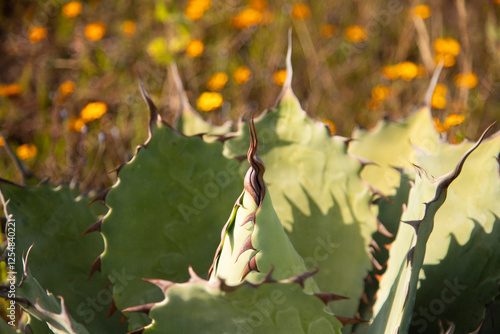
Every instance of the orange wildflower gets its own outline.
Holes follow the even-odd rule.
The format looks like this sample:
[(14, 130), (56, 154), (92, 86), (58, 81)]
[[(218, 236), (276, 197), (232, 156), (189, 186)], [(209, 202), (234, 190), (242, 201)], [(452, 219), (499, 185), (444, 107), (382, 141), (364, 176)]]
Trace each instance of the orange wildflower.
[(102, 39), (105, 34), (106, 30), (106, 25), (102, 22), (94, 22), (87, 25), (84, 32), (87, 39), (91, 41), (97, 41), (101, 39)]
[(190, 57), (198, 57), (202, 54), (204, 49), (204, 45), (202, 41), (197, 39), (193, 39), (195, 40), (191, 40), (187, 45), (186, 50), (186, 54)]
[(68, 18), (72, 18), (76, 17), (81, 13), (82, 7), (82, 3), (79, 1), (72, 1), (63, 6), (62, 11), (63, 16), (67, 17)]
[(43, 39), (47, 36), (47, 32), (46, 28), (37, 26), (30, 29), (28, 35), (29, 39), (32, 44), (38, 43), (39, 41)]
[(293, 5), (291, 14), (293, 18), (298, 19), (303, 19), (308, 18), (311, 14), (310, 10), (308, 6), (302, 3), (297, 3)]
[(280, 86), (284, 86), (283, 85), (286, 79), (286, 70), (281, 70), (274, 73), (273, 74), (273, 79), (275, 83), (276, 84)]
[(351, 42), (357, 43), (366, 41), (368, 36), (366, 30), (362, 27), (358, 25), (354, 25), (346, 28), (344, 32), (344, 35), (347, 40)]
[(5, 85), (0, 85), (0, 96), (4, 97), (13, 96), (19, 95), (22, 91), (21, 85), (17, 83), (13, 83), (15, 84)]
[(247, 8), (242, 11), (236, 15), (231, 19), (231, 24), (234, 28), (242, 30), (261, 23), (263, 19), (263, 14), (259, 11), (252, 8)]
[(219, 72), (214, 74), (208, 79), (207, 85), (208, 89), (212, 91), (216, 91), (220, 90), (224, 87), (227, 82), (228, 78), (227, 74), (223, 72)]
[(236, 82), (237, 83), (241, 85), (247, 82), (251, 79), (252, 75), (252, 74), (249, 68), (245, 66), (240, 66), (235, 70), (233, 74), (233, 78)]
[(81, 114), (81, 120), (85, 122), (89, 122), (100, 118), (105, 114), (107, 110), (107, 106), (105, 103), (101, 102), (91, 102), (93, 103), (88, 103), (82, 110), (80, 114)]
[(203, 92), (197, 100), (196, 105), (197, 105), (197, 109), (201, 111), (208, 112), (216, 109), (222, 106), (223, 102), (223, 98), (221, 94), (216, 92)]
[(122, 29), (126, 36), (128, 37), (132, 37), (136, 32), (136, 26), (135, 22), (129, 20), (125, 20), (122, 25)]
[(458, 87), (466, 87), (470, 89), (474, 88), (476, 87), (478, 83), (478, 79), (476, 75), (475, 74), (471, 72), (472, 73), (461, 73), (457, 75), (454, 77), (455, 85)]
[(19, 159), (24, 160), (29, 160), (33, 158), (37, 155), (38, 151), (36, 146), (32, 144), (22, 144), (17, 148), (16, 152)]

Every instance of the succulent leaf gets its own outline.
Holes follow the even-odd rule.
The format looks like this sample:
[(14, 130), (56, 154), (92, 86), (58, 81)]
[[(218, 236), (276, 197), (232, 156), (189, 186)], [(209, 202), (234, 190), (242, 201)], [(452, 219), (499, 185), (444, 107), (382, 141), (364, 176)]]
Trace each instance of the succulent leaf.
[[(244, 180), (244, 191), (239, 197), (222, 232), (221, 241), (216, 253), (213, 264), (210, 270), (210, 281), (222, 279), (230, 285), (237, 285), (243, 280), (254, 283), (261, 281), (269, 271), (273, 269), (273, 274), (276, 279), (282, 279), (305, 272), (306, 268), (303, 260), (294, 248), (284, 230), (273, 208), (270, 195), (266, 193), (266, 186), (263, 178), (265, 169), (263, 162), (257, 155), (258, 141), (253, 121), (250, 125), (251, 141), (247, 156), (250, 166)], [(305, 292), (318, 292), (318, 288), (312, 279), (306, 282)]]
[(313, 294), (305, 293), (297, 284), (305, 279), (298, 276), (283, 280), (275, 280), (269, 274), (260, 282), (254, 284), (246, 281), (236, 286), (227, 285), (223, 280), (215, 279), (208, 281), (202, 280), (192, 272), (190, 281), (185, 283), (178, 283), (154, 280), (154, 284), (161, 286), (164, 293), (163, 301), (153, 304), (125, 309), (124, 312), (146, 312), (153, 321), (143, 329), (139, 329), (136, 333), (253, 333), (321, 334), (334, 333), (340, 334), (341, 322), (334, 316), (324, 311), (325, 304), (322, 300)]
[(417, 150), (414, 148), (417, 146), (429, 152), (434, 152), (437, 148), (439, 140), (439, 136), (434, 127), (430, 109), (428, 106), (424, 105), (406, 119), (398, 122), (380, 121), (375, 128), (369, 131), (357, 129), (352, 133), (353, 140), (350, 144), (349, 153), (371, 161), (374, 163), (365, 167), (361, 174), (362, 178), (378, 189), (387, 196), (395, 194), (396, 190), (400, 184), (400, 172), (394, 167), (405, 170), (412, 170), (412, 163), (416, 163)]
[[(331, 291), (352, 298), (332, 305), (333, 312), (352, 316), (356, 313), (363, 288), (363, 280), (371, 266), (371, 254), (367, 251), (372, 234), (376, 229), (376, 221), (370, 209), (371, 191), (362, 181), (359, 175), (363, 166), (360, 161), (347, 154), (347, 139), (339, 137), (332, 137), (326, 126), (309, 118), (298, 101), (291, 88), (292, 69), (291, 64), (291, 48), (289, 47), (287, 58), (287, 79), (275, 109), (265, 113), (255, 120), (255, 127), (259, 137), (259, 154), (266, 166), (266, 172), (264, 176), (274, 208), (294, 247), (304, 259), (308, 271), (318, 266), (319, 272), (314, 278), (321, 291)], [(240, 157), (245, 155), (251, 139), (245, 130), (245, 126), (240, 123), (240, 132), (224, 142), (224, 153), (230, 157)], [(241, 172), (245, 172), (249, 165), (243, 164)]]
[[(497, 157), (500, 155), (500, 133), (496, 133), (481, 144), (467, 161), (459, 178), (449, 187), (448, 198), (436, 215), (435, 227), (427, 243), (427, 251), (420, 277), (420, 283), (417, 293), (413, 324), (413, 330), (438, 331), (438, 320), (453, 322), (457, 332), (471, 332), (477, 329), (485, 315), (485, 306), (493, 301), (498, 292), (498, 282), (500, 282), (500, 250), (498, 246), (500, 241), (500, 175)], [(419, 153), (418, 162), (431, 175), (438, 175), (450, 167), (451, 163), (474, 145), (470, 142), (465, 142), (459, 145), (441, 143), (434, 155), (423, 151)]]
[(417, 176), (414, 186), (410, 192), (407, 208), (402, 217), (403, 224), (399, 228), (398, 233), (390, 251), (390, 257), (387, 270), (382, 277), (378, 297), (375, 303), (373, 321), (369, 328), (367, 333), (380, 333), (385, 332), (390, 333), (399, 332), (404, 333), (408, 332), (413, 312), (419, 275), (424, 259), (428, 240), (434, 227), (436, 214), (445, 201), (450, 184), (458, 177), (468, 156), (475, 150), (484, 138), (484, 133), (480, 140), (463, 155), (452, 171), (434, 180), (430, 180), (423, 169), (417, 167)]
[[(155, 106), (144, 90), (143, 92), (151, 112), (150, 136), (147, 142), (139, 148), (132, 160), (120, 169), (117, 183), (110, 189), (105, 198), (109, 211), (103, 220), (100, 229), (105, 241), (106, 247), (99, 260), (102, 271), (110, 277), (113, 272), (124, 273), (125, 280), (112, 279), (114, 301), (118, 309), (161, 300), (161, 292), (155, 287), (142, 281), (140, 277), (155, 277), (179, 282), (188, 279), (188, 265), (201, 273), (207, 273), (213, 258), (213, 253), (220, 239), (221, 224), (227, 217), (227, 208), (232, 206), (236, 197), (241, 179), (238, 174), (239, 162), (225, 158), (222, 154), (221, 142), (206, 143), (199, 137), (186, 137), (160, 120), (155, 112)], [(130, 321), (132, 329), (137, 329), (147, 318)]]
[[(0, 188), (6, 217), (12, 217), (15, 225), (15, 252), (16, 256), (15, 271), (19, 273), (24, 272), (20, 258), (34, 244), (30, 259), (30, 269), (42, 287), (59, 296), (63, 296), (68, 309), (78, 322), (82, 323), (92, 332), (103, 330), (120, 333), (119, 325), (120, 319), (119, 314), (107, 320), (103, 311), (110, 306), (110, 293), (105, 290), (107, 277), (97, 274), (89, 280), (88, 275), (92, 262), (104, 245), (102, 239), (97, 235), (81, 236), (90, 224), (97, 219), (88, 205), (90, 200), (84, 197), (74, 198), (74, 190), (67, 186), (54, 187), (45, 183), (35, 187), (20, 186), (0, 179)], [(17, 290), (21, 295), (26, 287), (24, 285)], [(36, 298), (31, 301), (35, 304)]]

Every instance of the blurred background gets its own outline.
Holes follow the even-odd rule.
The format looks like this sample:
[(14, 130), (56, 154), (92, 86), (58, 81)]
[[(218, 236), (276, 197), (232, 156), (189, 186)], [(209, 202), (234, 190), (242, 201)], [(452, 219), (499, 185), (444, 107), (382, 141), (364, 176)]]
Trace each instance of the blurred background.
[(443, 61), (445, 67), (432, 98), (433, 116), (437, 130), (451, 143), (458, 143), (467, 138), (475, 140), (488, 125), (500, 118), (500, 30), (499, 26), (500, 0), (362, 1), (334, 1), (198, 0), (180, 1), (158, 0), (73, 1), (55, 0), (23, 1), (1, 1), (0, 16), (1, 43), (0, 49), (0, 177), (20, 183), (23, 176), (10, 156), (14, 153), (26, 168), (39, 178), (48, 177), (55, 183), (78, 180), (81, 190), (101, 189), (112, 184), (117, 176), (111, 170), (129, 159), (135, 148), (147, 138), (147, 109), (138, 89), (138, 72), (165, 120), (172, 122), (179, 107), (179, 101), (169, 67), (176, 62), (190, 102), (202, 117), (216, 124), (236, 119), (254, 110), (257, 114), (274, 105), (286, 75), (285, 62), (288, 29), (293, 28), (293, 88), (309, 116), (329, 124), (333, 133), (348, 137), (356, 126), (373, 128), (381, 118), (396, 120), (412, 112), (422, 100), (437, 62)]

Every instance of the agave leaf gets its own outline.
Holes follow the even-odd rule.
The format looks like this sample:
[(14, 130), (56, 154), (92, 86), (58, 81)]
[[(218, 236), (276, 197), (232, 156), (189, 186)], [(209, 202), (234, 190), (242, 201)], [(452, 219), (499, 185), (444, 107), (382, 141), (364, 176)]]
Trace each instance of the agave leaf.
[[(161, 300), (161, 292), (155, 287), (142, 281), (140, 277), (153, 277), (184, 282), (188, 277), (188, 265), (201, 273), (207, 273), (213, 258), (213, 253), (220, 239), (221, 224), (227, 217), (226, 209), (234, 203), (241, 180), (237, 171), (239, 163), (223, 157), (221, 142), (206, 143), (199, 137), (186, 137), (163, 122), (156, 112), (156, 108), (145, 92), (143, 92), (150, 109), (150, 136), (146, 143), (138, 149), (133, 159), (119, 169), (118, 181), (106, 194), (105, 201), (110, 210), (102, 221), (97, 223), (92, 230), (100, 230), (107, 246), (95, 265), (108, 275), (114, 284), (113, 296), (117, 309)], [(131, 329), (139, 328), (146, 319), (130, 320)], [(122, 273), (122, 279), (113, 279), (113, 272)]]
[(435, 152), (439, 142), (439, 135), (434, 126), (431, 111), (431, 99), (442, 69), (442, 63), (436, 68), (421, 106), (405, 119), (397, 122), (392, 122), (384, 120), (379, 121), (375, 128), (370, 130), (354, 129), (352, 136), (353, 140), (348, 148), (350, 153), (375, 163), (367, 166), (362, 172), (361, 177), (387, 196), (394, 195), (400, 183), (400, 170), (413, 170), (412, 166), (416, 161), (417, 152), (415, 146), (430, 152)]
[[(263, 178), (265, 170), (263, 162), (257, 155), (258, 141), (253, 121), (250, 126), (250, 132), (252, 139), (247, 156), (250, 166), (245, 176), (243, 192), (238, 199), (222, 232), (221, 242), (217, 250), (211, 270), (211, 280), (222, 279), (230, 285), (238, 285), (243, 279), (255, 284), (265, 278), (266, 273), (273, 269), (275, 279), (282, 279), (305, 272), (306, 268), (303, 259), (295, 250), (287, 236), (273, 208), (269, 194), (266, 194), (266, 185)], [(318, 292), (318, 288), (312, 279), (307, 281), (305, 291), (312, 292)]]
[[(107, 277), (99, 274), (89, 280), (88, 275), (93, 261), (103, 246), (102, 238), (97, 235), (82, 237), (82, 234), (91, 223), (97, 219), (88, 205), (90, 200), (83, 197), (75, 199), (73, 195), (74, 190), (67, 186), (54, 187), (47, 184), (42, 184), (36, 187), (20, 186), (0, 179), (0, 188), (6, 217), (10, 217), (5, 231), (15, 233), (15, 252), (16, 260), (15, 267), (10, 269), (19, 273), (24, 272), (20, 259), (33, 243), (34, 245), (30, 260), (32, 272), (42, 287), (57, 295), (63, 296), (68, 309), (78, 322), (83, 324), (92, 332), (104, 330), (119, 333), (124, 331), (119, 329), (120, 317), (116, 315), (110, 319), (106, 319), (106, 311), (111, 303), (110, 293), (105, 289)], [(17, 290), (22, 295), (26, 284)]]
[[(291, 89), (292, 73), (290, 44), (287, 56), (287, 78), (275, 109), (264, 114), (255, 120), (255, 127), (259, 137), (259, 154), (266, 167), (265, 180), (277, 214), (297, 252), (303, 257), (308, 270), (320, 268), (315, 280), (321, 291), (330, 291), (352, 298), (332, 305), (334, 312), (353, 316), (357, 310), (363, 287), (363, 280), (371, 266), (371, 256), (367, 250), (371, 235), (376, 229), (376, 221), (370, 209), (371, 193), (369, 189), (361, 180), (359, 174), (364, 164), (347, 154), (347, 139), (339, 137), (332, 137), (326, 126), (309, 118)], [(251, 137), (244, 131), (246, 127), (240, 124), (240, 132), (225, 142), (224, 151), (227, 156), (234, 157), (245, 155)], [(244, 164), (241, 171), (246, 171), (249, 165)]]
[(150, 325), (133, 333), (236, 333), (317, 334), (324, 334), (335, 333), (340, 334), (341, 322), (334, 316), (325, 312), (325, 296), (305, 293), (296, 283), (303, 284), (304, 279), (310, 276), (310, 272), (284, 280), (275, 280), (269, 274), (260, 282), (254, 284), (246, 282), (236, 286), (231, 286), (219, 279), (208, 281), (200, 279), (192, 270), (190, 282), (182, 283), (176, 283), (160, 280), (147, 280), (163, 289), (164, 299), (160, 302), (148, 305), (144, 305), (123, 310), (133, 312), (145, 312), (153, 320)]
[[(51, 330), (46, 333), (65, 334), (89, 334), (87, 330), (82, 324), (77, 322), (70, 314), (65, 304), (65, 300), (61, 297), (56, 298), (53, 294), (41, 287), (37, 280), (33, 278), (29, 269), (28, 269), (24, 278), (21, 286), (16, 292), (19, 299), (18, 301), (25, 311), (29, 313), (33, 317), (47, 324), (48, 328)], [(98, 331), (102, 330), (102, 326), (101, 329), (95, 329)]]
[(400, 183), (400, 172), (393, 167), (407, 170), (412, 169), (412, 163), (416, 163), (416, 158), (417, 152), (414, 146), (420, 147), (429, 152), (433, 152), (436, 150), (439, 140), (438, 132), (434, 128), (430, 108), (425, 105), (419, 109), (407, 118), (399, 122), (390, 122), (383, 120), (379, 122), (375, 128), (369, 131), (357, 129), (352, 133), (353, 140), (350, 144), (349, 153), (370, 160), (376, 164), (366, 166), (360, 176), (386, 195), (394, 195)]
[(373, 321), (369, 328), (367, 333), (393, 333), (397, 332), (404, 333), (408, 332), (413, 312), (419, 275), (426, 252), (427, 242), (434, 227), (436, 214), (445, 201), (450, 184), (458, 177), (468, 156), (478, 147), (484, 137), (484, 133), (480, 140), (462, 156), (452, 171), (434, 180), (430, 180), (423, 169), (418, 168), (417, 178), (409, 196), (408, 206), (402, 217), (404, 223), (399, 229), (393, 245), (390, 250), (390, 256), (387, 270), (381, 279), (378, 297), (375, 303)]
[[(444, 323), (448, 321), (453, 322), (458, 333), (472, 332), (479, 326), (485, 315), (485, 306), (493, 301), (498, 292), (498, 283), (500, 279), (500, 208), (499, 204), (500, 194), (500, 176), (498, 158), (500, 151), (500, 132), (484, 141), (469, 158), (459, 178), (449, 187), (448, 198), (436, 215), (435, 229), (429, 238), (417, 296), (412, 329), (418, 331), (438, 331), (438, 320)], [(473, 146), (469, 141), (458, 145), (440, 144), (434, 155), (421, 151), (417, 162), (432, 175), (438, 175), (450, 167), (451, 162)]]

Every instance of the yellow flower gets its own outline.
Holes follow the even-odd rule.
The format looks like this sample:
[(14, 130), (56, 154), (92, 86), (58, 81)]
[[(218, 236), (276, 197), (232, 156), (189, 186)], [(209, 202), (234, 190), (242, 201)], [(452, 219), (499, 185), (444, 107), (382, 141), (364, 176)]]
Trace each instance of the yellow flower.
[(399, 77), (406, 81), (410, 81), (415, 78), (418, 74), (418, 66), (411, 62), (408, 61), (400, 63), (397, 66)]
[(437, 84), (434, 90), (433, 94), (435, 94), (443, 96), (447, 94), (447, 87), (445, 85), (441, 84)]
[(454, 113), (452, 113), (445, 119), (444, 126), (449, 128), (450, 127), (458, 125), (464, 122), (465, 118), (465, 115), (461, 115)]
[(273, 79), (275, 83), (276, 84), (280, 86), (284, 86), (283, 85), (286, 79), (286, 70), (281, 70), (274, 73), (273, 74)]
[(336, 131), (336, 127), (334, 123), (332, 121), (328, 120), (324, 119), (326, 120), (322, 120), (322, 121), (326, 126), (327, 124), (327, 126), (329, 130), (331, 135), (334, 135)]
[(224, 87), (228, 80), (228, 75), (223, 72), (219, 72), (214, 74), (208, 79), (207, 86), (209, 90), (216, 91), (220, 90)]
[(28, 160), (33, 158), (36, 156), (38, 151), (35, 145), (31, 144), (22, 144), (17, 148), (16, 152), (19, 159), (24, 160)]
[(460, 53), (460, 44), (455, 39), (451, 38), (439, 38), (434, 41), (434, 48), (437, 54), (442, 54), (456, 56)]
[(436, 54), (434, 58), (435, 64), (439, 64), (442, 60), (444, 61), (443, 64), (444, 67), (450, 67), (454, 66), (456, 62), (455, 57), (455, 56), (448, 54)]
[(266, 0), (249, 0), (249, 7), (258, 11), (263, 12), (268, 8), (268, 4)]
[(59, 86), (59, 90), (62, 96), (67, 96), (73, 93), (75, 89), (76, 86), (74, 82), (72, 81), (65, 81)]
[(186, 8), (184, 12), (185, 16), (194, 21), (198, 20), (203, 16), (205, 11), (211, 8), (212, 4), (210, 0), (190, 0), (188, 3)]
[(206, 112), (214, 110), (222, 106), (223, 102), (223, 98), (221, 94), (216, 92), (205, 92), (201, 94), (196, 103), (198, 110)]
[(439, 133), (443, 133), (447, 131), (449, 128), (450, 127), (446, 127), (444, 124), (440, 123), (439, 119), (437, 118), (433, 118), (434, 124), (436, 128), (436, 129)]
[(308, 18), (311, 14), (310, 10), (308, 6), (302, 3), (297, 3), (293, 5), (291, 14), (293, 18), (299, 19), (303, 19)]
[(476, 87), (478, 83), (478, 79), (476, 75), (475, 74), (471, 72), (472, 73), (461, 73), (457, 75), (454, 77), (455, 85), (458, 87), (466, 87), (470, 89), (474, 88)]
[(433, 94), (431, 100), (431, 104), (432, 108), (437, 109), (443, 109), (446, 107), (447, 103), (446, 97), (442, 95), (437, 94)]
[(240, 66), (235, 70), (233, 74), (233, 78), (236, 82), (237, 83), (241, 85), (247, 82), (251, 79), (252, 75), (252, 74), (249, 68), (245, 66)]
[(81, 132), (84, 127), (86, 124), (86, 123), (83, 119), (79, 118), (73, 118), (75, 119), (70, 119), (68, 123), (68, 130), (74, 132)]
[(3, 146), (5, 146), (5, 142), (4, 138), (0, 136), (0, 147)]
[(127, 20), (125, 21), (124, 21), (122, 25), (122, 29), (125, 34), (127, 37), (131, 37), (135, 34), (136, 30), (136, 25), (133, 21)]
[(200, 40), (195, 39), (188, 42), (186, 49), (186, 54), (190, 57), (198, 57), (202, 54), (204, 49), (204, 45), (202, 41)]
[(231, 19), (231, 26), (237, 29), (245, 29), (252, 26), (256, 25), (262, 22), (263, 18), (263, 14), (259, 11), (252, 8), (247, 8), (239, 13)]
[(81, 120), (86, 123), (100, 118), (105, 114), (107, 110), (107, 106), (105, 103), (101, 102), (91, 102), (93, 103), (88, 103), (82, 110), (80, 114), (81, 114)]
[(389, 88), (386, 86), (381, 85), (377, 85), (372, 89), (371, 94), (373, 100), (378, 101), (382, 101), (386, 99), (388, 97), (389, 93)]
[(16, 83), (8, 85), (0, 85), (0, 96), (5, 97), (18, 95), (21, 93), (22, 89), (20, 84)]
[(333, 37), (337, 30), (337, 27), (331, 24), (326, 24), (320, 27), (320, 34), (322, 37), (329, 38)]
[(357, 43), (366, 41), (367, 39), (367, 34), (366, 30), (362, 27), (358, 25), (354, 25), (346, 28), (345, 32), (344, 30), (344, 35), (347, 40), (351, 42)]
[(441, 84), (437, 84), (433, 93), (431, 100), (431, 104), (432, 108), (437, 109), (443, 109), (446, 107), (447, 103), (446, 97), (447, 91), (447, 89), (445, 85)]
[(105, 34), (106, 30), (106, 26), (104, 23), (100, 22), (95, 22), (88, 24), (85, 28), (85, 35), (87, 39), (93, 41), (97, 41), (101, 39)]
[(79, 1), (72, 1), (63, 6), (62, 10), (62, 14), (66, 17), (71, 18), (73, 18), (77, 16), (81, 13), (82, 7), (82, 3)]
[(431, 10), (429, 6), (427, 5), (419, 5), (413, 8), (413, 14), (421, 18), (422, 19), (427, 19), (431, 14)]
[(393, 80), (399, 78), (399, 70), (397, 65), (389, 65), (382, 68), (383, 75), (387, 77), (388, 79)]
[(29, 30), (29, 34), (28, 32), (30, 42), (34, 44), (45, 38), (47, 34), (47, 32), (46, 28), (37, 26), (39, 27), (34, 27)]

